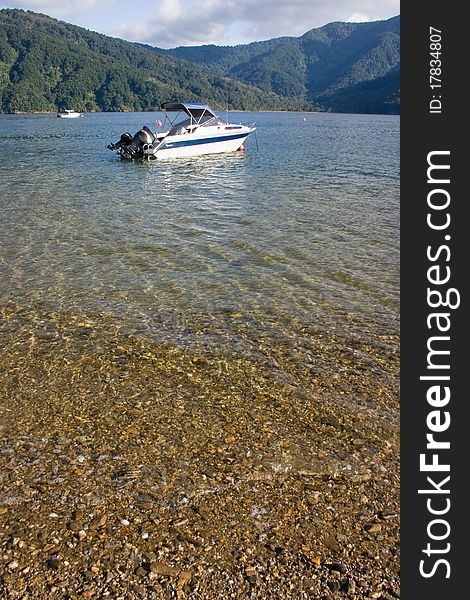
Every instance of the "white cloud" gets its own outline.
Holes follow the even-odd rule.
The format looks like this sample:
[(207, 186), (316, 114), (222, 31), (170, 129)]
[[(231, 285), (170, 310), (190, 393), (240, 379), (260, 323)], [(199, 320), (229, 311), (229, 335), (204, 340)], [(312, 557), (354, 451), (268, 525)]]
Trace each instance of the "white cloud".
[(100, 4), (100, 0), (29, 0), (25, 1), (5, 3), (13, 7), (27, 9), (52, 15), (66, 14), (70, 14), (78, 12), (84, 12), (92, 10)]
[(168, 47), (206, 43), (237, 43), (230, 38), (239, 37), (238, 43), (287, 35), (300, 35), (312, 28), (321, 26), (332, 21), (368, 21), (391, 17), (399, 13), (399, 0), (384, 0), (379, 3), (375, 0), (291, 0), (209, 0), (200, 0), (196, 2), (187, 0), (162, 0), (153, 16), (146, 25), (125, 24), (114, 30), (111, 34), (164, 47)]
[(230, 0), (225, 0), (225, 4), (218, 0), (199, 0), (197, 3), (177, 0), (161, 0), (151, 18), (146, 22), (124, 24), (112, 30), (111, 34), (116, 36), (165, 47), (194, 44), (215, 43), (223, 36), (227, 26), (227, 17), (222, 16), (223, 11), (230, 10)]
[(346, 22), (354, 23), (357, 22), (365, 22), (372, 21), (372, 19), (367, 15), (360, 13), (355, 12), (345, 19)]

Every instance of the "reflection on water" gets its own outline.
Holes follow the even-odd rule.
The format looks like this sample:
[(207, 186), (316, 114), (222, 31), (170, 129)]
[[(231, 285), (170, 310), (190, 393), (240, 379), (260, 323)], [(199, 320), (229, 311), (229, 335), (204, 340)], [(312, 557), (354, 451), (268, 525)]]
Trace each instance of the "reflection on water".
[(116, 315), (131, 329), (146, 325), (161, 330), (162, 324), (177, 337), (175, 322), (219, 317), (236, 312), (249, 317), (257, 330), (273, 325), (287, 337), (291, 327), (315, 323), (326, 328), (357, 316), (376, 323), (383, 331), (396, 332), (398, 308), (398, 117), (317, 114), (304, 123), (300, 114), (265, 113), (243, 117), (257, 121), (260, 149), (250, 139), (246, 153), (147, 163), (124, 163), (106, 150), (106, 145), (126, 130), (133, 131), (155, 120), (155, 114), (94, 114), (70, 123), (47, 115), (0, 117), (4, 152), (0, 158), (1, 262), (0, 295), (22, 306), (47, 305), (50, 309)]

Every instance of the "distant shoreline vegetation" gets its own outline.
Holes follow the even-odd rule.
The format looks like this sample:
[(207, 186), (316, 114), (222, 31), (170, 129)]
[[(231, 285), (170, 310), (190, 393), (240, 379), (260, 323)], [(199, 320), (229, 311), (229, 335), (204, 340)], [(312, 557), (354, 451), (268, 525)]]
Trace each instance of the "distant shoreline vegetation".
[(333, 23), (310, 31), (300, 37), (287, 37), (231, 47), (208, 46), (186, 47), (164, 50), (105, 36), (34, 12), (15, 9), (0, 9), (0, 112), (5, 114), (52, 113), (69, 108), (82, 112), (131, 112), (158, 111), (161, 101), (207, 101), (215, 110), (270, 111), (319, 111), (380, 114), (399, 114), (399, 64), (400, 30), (399, 17), (370, 23)]
[[(311, 114), (347, 114), (345, 113), (337, 112), (330, 110), (315, 108), (316, 109), (300, 110), (270, 109), (247, 110), (247, 109), (228, 108), (228, 112), (233, 113), (297, 113), (306, 115)], [(23, 115), (55, 115), (61, 111), (55, 110), (51, 111), (26, 111), (0, 112), (0, 115), (8, 116)], [(162, 113), (161, 109), (154, 108), (143, 111), (77, 111), (83, 114), (117, 113), (124, 113), (149, 112)], [(346, 113), (352, 115), (361, 115), (392, 116), (399, 117), (400, 113), (374, 113)], [(223, 117), (223, 114), (227, 112), (226, 108), (213, 109), (218, 114)]]

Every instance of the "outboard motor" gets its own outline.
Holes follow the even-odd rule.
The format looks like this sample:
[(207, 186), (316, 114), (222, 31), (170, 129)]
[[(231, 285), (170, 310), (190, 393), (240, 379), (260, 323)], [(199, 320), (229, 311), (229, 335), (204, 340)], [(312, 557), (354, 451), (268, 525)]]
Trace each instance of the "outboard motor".
[(132, 137), (128, 132), (121, 135), (121, 137), (119, 141), (113, 144), (110, 144), (106, 147), (111, 150), (117, 150), (120, 156), (127, 159), (136, 158), (143, 158), (144, 156), (143, 152), (144, 146), (152, 144), (155, 139), (155, 135), (145, 126)]
[(110, 144), (106, 147), (112, 151), (117, 150), (118, 150), (123, 147), (129, 145), (130, 142), (132, 142), (133, 138), (128, 132), (124, 132), (121, 136), (119, 140), (115, 143)]
[(151, 144), (155, 140), (155, 136), (154, 135), (147, 126), (144, 126), (133, 138), (138, 137), (140, 141), (144, 144)]

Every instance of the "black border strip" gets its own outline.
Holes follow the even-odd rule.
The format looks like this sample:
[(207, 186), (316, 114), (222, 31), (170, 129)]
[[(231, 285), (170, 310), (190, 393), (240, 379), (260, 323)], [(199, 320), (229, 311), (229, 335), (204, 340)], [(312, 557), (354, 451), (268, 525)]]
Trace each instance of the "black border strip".
[[(469, 592), (466, 542), (469, 532), (466, 484), (468, 467), (465, 463), (469, 453), (466, 441), (470, 439), (470, 427), (466, 416), (469, 399), (464, 386), (464, 375), (467, 365), (466, 333), (469, 329), (465, 313), (468, 294), (467, 238), (466, 206), (469, 194), (462, 189), (468, 152), (463, 143), (469, 129), (466, 105), (466, 91), (469, 31), (456, 3), (429, 1), (423, 4), (403, 3), (401, 14), (401, 377), (401, 465), (401, 564), (402, 596), (405, 600), (466, 597)], [(430, 26), (441, 31), (440, 56), (432, 56)], [(425, 471), (420, 465), (420, 454), (426, 454), (422, 462), (449, 465), (450, 471)], [(431, 69), (440, 65), (429, 61), (441, 60), (439, 78), (443, 87), (430, 88)], [(459, 307), (429, 306), (440, 302), (438, 294), (428, 296), (428, 288), (438, 291), (455, 306), (460, 298)], [(450, 443), (450, 448), (429, 449), (427, 434), (433, 434), (433, 440)], [(450, 166), (448, 170), (437, 168), (427, 171), (430, 163)], [(429, 354), (429, 348), (443, 350), (450, 354)], [(449, 379), (419, 379), (447, 375)], [(429, 315), (438, 312), (448, 315), (440, 318)], [(444, 283), (431, 283), (430, 279), (441, 281), (450, 278)], [(440, 202), (443, 208), (429, 207)]]

